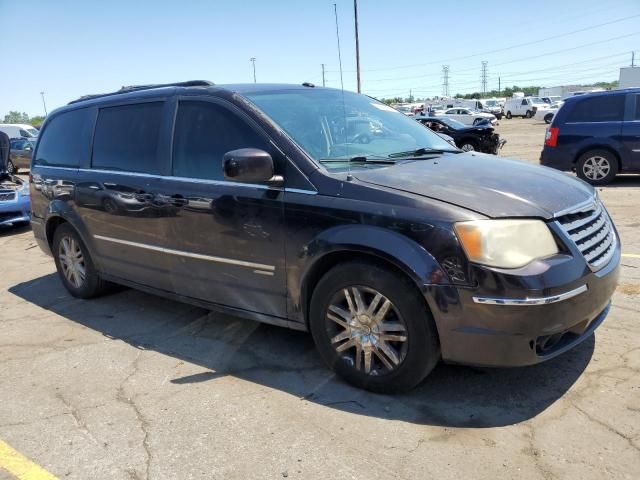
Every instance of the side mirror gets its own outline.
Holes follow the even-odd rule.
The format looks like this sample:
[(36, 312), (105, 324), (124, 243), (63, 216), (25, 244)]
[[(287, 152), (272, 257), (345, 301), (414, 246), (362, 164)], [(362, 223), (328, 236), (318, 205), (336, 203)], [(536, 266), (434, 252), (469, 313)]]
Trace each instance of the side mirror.
[(250, 183), (269, 182), (273, 184), (283, 183), (282, 177), (274, 177), (274, 169), (273, 160), (269, 153), (259, 149), (251, 148), (244, 148), (227, 152), (223, 157), (223, 169), (225, 178), (229, 180), (246, 183)]

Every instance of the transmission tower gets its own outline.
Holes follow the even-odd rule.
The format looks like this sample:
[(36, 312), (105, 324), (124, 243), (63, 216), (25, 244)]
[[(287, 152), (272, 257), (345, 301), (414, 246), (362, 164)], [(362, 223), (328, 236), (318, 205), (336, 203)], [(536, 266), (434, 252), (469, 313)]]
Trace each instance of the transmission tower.
[(488, 62), (486, 61), (482, 61), (481, 64), (482, 64), (481, 77), (481, 89), (483, 96), (486, 95), (487, 89), (487, 66)]
[(442, 66), (443, 78), (443, 88), (442, 92), (444, 98), (449, 96), (449, 65), (444, 65)]

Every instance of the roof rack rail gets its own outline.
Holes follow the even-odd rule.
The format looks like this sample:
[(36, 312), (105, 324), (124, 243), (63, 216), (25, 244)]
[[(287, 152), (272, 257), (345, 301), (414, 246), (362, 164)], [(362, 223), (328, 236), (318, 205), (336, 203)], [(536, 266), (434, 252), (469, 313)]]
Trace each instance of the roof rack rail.
[(189, 81), (168, 83), (166, 84), (131, 85), (121, 87), (118, 91), (101, 94), (91, 94), (82, 96), (75, 100), (70, 101), (68, 104), (73, 104), (81, 101), (108, 96), (137, 91), (168, 87), (204, 87), (213, 86), (215, 83), (205, 80), (191, 80)]

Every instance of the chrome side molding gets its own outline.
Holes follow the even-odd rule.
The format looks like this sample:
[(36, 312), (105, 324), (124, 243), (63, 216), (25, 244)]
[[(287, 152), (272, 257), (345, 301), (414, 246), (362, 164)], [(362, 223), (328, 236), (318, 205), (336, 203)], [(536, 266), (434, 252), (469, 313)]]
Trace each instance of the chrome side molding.
[(518, 306), (523, 306), (544, 305), (558, 302), (566, 300), (576, 296), (589, 290), (586, 284), (567, 292), (552, 296), (533, 298), (509, 298), (473, 297), (473, 301), (480, 304), (495, 305)]

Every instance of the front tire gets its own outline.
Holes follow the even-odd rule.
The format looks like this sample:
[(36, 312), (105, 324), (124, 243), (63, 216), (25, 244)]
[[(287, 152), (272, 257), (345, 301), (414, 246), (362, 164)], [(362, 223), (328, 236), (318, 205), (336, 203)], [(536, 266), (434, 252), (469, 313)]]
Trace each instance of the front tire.
[(468, 140), (464, 140), (461, 144), (460, 149), (466, 152), (479, 150), (478, 149), (477, 145), (475, 142)]
[(73, 297), (86, 299), (95, 297), (105, 293), (109, 285), (99, 276), (86, 246), (76, 231), (70, 225), (65, 223), (59, 226), (55, 231), (52, 248), (53, 255), (58, 273), (65, 287)]
[(420, 293), (408, 278), (376, 265), (364, 262), (350, 262), (336, 266), (324, 275), (315, 288), (310, 302), (310, 328), (316, 345), (322, 358), (338, 375), (355, 386), (377, 392), (393, 392), (409, 390), (418, 384), (434, 368), (440, 356), (438, 339), (434, 321)]
[(553, 119), (553, 114), (547, 114), (546, 116), (545, 114), (544, 120), (546, 124), (551, 124), (551, 123)]
[(606, 150), (592, 150), (581, 155), (577, 162), (576, 171), (578, 177), (592, 185), (605, 185), (611, 182), (615, 178), (619, 168), (617, 158), (610, 152)]

